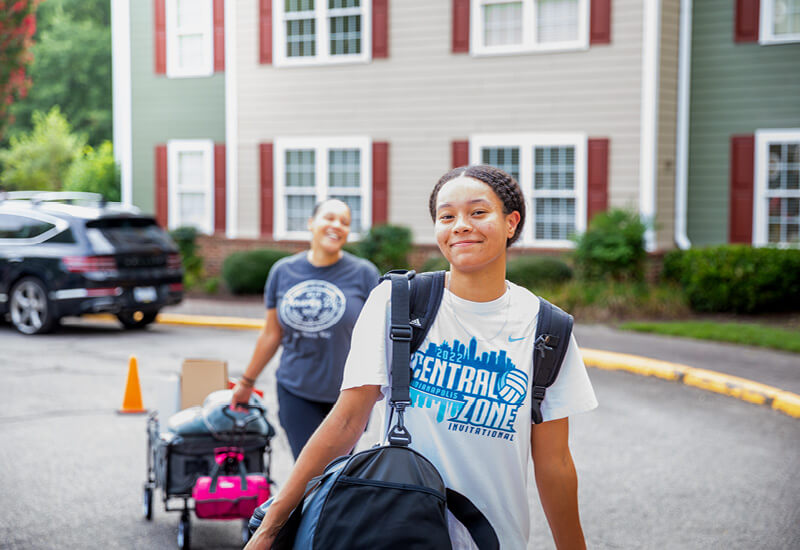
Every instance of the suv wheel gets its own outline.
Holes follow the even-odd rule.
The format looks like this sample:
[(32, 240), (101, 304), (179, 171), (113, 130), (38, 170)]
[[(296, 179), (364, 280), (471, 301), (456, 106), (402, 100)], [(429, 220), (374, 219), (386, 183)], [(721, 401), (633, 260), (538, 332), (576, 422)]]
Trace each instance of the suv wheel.
[(145, 312), (139, 311), (124, 311), (117, 314), (118, 319), (126, 329), (141, 329), (154, 322), (158, 314), (158, 311)]
[(51, 331), (56, 321), (51, 303), (47, 297), (47, 291), (43, 283), (35, 277), (25, 277), (16, 284), (11, 291), (10, 304), (11, 321), (17, 330), (24, 334), (39, 334)]

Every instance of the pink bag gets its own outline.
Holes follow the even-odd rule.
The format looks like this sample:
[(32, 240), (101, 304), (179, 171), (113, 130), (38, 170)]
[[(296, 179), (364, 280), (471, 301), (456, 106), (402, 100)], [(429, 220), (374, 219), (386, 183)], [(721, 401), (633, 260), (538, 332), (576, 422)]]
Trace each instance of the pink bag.
[[(244, 453), (240, 447), (223, 447), (215, 449), (215, 465), (210, 476), (203, 476), (198, 479), (193, 487), (192, 496), (195, 502), (195, 512), (198, 518), (213, 519), (249, 519), (255, 509), (270, 497), (269, 483), (265, 476), (260, 474), (246, 474), (244, 466)], [(240, 475), (218, 475), (221, 468), (227, 471), (238, 469)]]

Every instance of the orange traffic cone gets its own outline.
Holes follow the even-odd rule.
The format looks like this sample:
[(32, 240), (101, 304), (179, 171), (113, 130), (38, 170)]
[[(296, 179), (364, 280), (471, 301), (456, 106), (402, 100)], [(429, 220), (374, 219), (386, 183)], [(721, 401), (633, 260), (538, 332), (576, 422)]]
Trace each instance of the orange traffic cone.
[(129, 368), (124, 397), (122, 406), (117, 413), (134, 414), (140, 414), (148, 412), (143, 407), (141, 392), (138, 373), (138, 366), (136, 357), (132, 355), (129, 360)]

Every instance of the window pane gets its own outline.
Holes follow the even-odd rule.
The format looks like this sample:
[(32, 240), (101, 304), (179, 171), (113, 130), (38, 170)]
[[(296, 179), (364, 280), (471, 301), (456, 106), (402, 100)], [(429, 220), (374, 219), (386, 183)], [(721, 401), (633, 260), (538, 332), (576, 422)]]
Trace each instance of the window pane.
[(575, 198), (534, 198), (535, 210), (535, 239), (544, 240), (567, 240), (575, 233)]
[(204, 43), (202, 34), (186, 34), (177, 36), (178, 48), (178, 64), (181, 70), (196, 72), (204, 70)]
[(578, 0), (537, 0), (537, 39), (538, 43), (569, 41), (578, 40)]
[(360, 187), (361, 163), (360, 149), (331, 149), (329, 152), (329, 187)]
[(510, 3), (492, 4), (483, 6), (484, 29), (484, 44), (487, 46), (493, 46), (513, 44), (520, 44), (522, 41), (522, 2), (508, 2)]
[(772, 197), (768, 199), (768, 241), (771, 243), (798, 243), (798, 227), (800, 227), (800, 197), (793, 198)]
[(534, 171), (534, 188), (545, 190), (574, 190), (575, 186), (575, 156), (574, 147), (570, 146), (560, 147), (536, 147), (534, 156), (535, 160)]
[(287, 150), (285, 154), (285, 165), (286, 187), (315, 187), (315, 150)]
[(352, 233), (361, 233), (362, 229), (361, 222), (361, 215), (362, 217), (361, 208), (362, 198), (359, 196), (353, 196), (331, 195), (331, 198), (337, 199), (347, 204), (351, 212), (351, 224), (350, 229)]
[(178, 189), (183, 189), (202, 188), (204, 183), (203, 164), (203, 153), (199, 151), (186, 151), (178, 153), (178, 182), (177, 180)]
[(308, 228), (307, 223), (312, 214), (316, 199), (315, 195), (308, 195), (296, 196), (288, 195), (286, 198), (286, 203), (287, 231), (306, 231)]
[(329, 0), (328, 8), (330, 9), (347, 8), (360, 7), (360, 0)]
[(315, 9), (314, 0), (285, 0), (285, 12), (294, 12), (311, 11)]
[(205, 197), (203, 193), (191, 192), (178, 192), (179, 210), (179, 225), (184, 225), (202, 228), (207, 220), (206, 212)]
[(0, 215), (0, 239), (25, 239), (35, 237), (55, 227), (53, 224), (38, 220), (21, 216), (9, 215)]
[(177, 16), (177, 26), (180, 28), (196, 29), (202, 25), (202, 10), (198, 9), (196, 0), (178, 0), (176, 8)]
[(316, 23), (315, 19), (300, 19), (294, 20), (286, 21), (287, 32), (286, 30), (287, 41), (286, 48), (288, 57), (295, 57), (314, 56), (316, 43), (315, 25)]
[(481, 153), (483, 164), (494, 166), (503, 170), (510, 174), (518, 181), (520, 176), (519, 171), (519, 147), (498, 147), (496, 148), (482, 148)]
[(800, 33), (800, 0), (774, 0), (774, 6), (773, 33), (777, 36)]
[(794, 143), (770, 143), (769, 148), (768, 189), (777, 189), (796, 190), (800, 189), (800, 144)]
[(330, 17), (330, 49), (331, 55), (342, 55), (357, 54), (361, 53), (361, 15), (350, 15), (352, 16)]

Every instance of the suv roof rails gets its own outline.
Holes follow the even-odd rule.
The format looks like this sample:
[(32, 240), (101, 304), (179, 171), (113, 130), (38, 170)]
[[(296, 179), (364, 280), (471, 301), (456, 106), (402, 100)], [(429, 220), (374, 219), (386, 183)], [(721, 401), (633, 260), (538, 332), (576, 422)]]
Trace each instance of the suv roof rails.
[(0, 193), (0, 201), (7, 200), (28, 200), (35, 204), (43, 202), (66, 202), (73, 205), (77, 202), (94, 202), (104, 206), (107, 202), (102, 194), (89, 192), (57, 191), (11, 191)]

